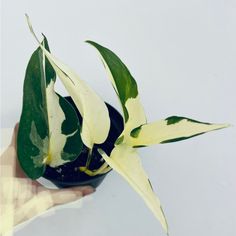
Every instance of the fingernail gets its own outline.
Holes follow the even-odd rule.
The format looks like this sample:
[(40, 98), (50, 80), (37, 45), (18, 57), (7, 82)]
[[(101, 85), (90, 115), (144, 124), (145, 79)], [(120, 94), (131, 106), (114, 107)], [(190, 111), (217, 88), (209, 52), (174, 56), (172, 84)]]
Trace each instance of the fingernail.
[(85, 196), (93, 193), (97, 190), (96, 189), (90, 186), (86, 187), (83, 191), (83, 195)]

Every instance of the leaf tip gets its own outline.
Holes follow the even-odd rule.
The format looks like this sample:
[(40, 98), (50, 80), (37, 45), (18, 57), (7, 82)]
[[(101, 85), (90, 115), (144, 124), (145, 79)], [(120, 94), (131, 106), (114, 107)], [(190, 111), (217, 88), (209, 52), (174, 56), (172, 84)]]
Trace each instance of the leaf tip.
[(234, 127), (234, 125), (232, 124), (225, 124), (225, 128)]
[(34, 31), (31, 23), (30, 18), (26, 12), (25, 15), (29, 29), (30, 31), (33, 35), (36, 40), (39, 44), (40, 46), (40, 42), (36, 35)]
[(29, 28), (31, 29), (29, 30), (32, 30), (32, 26), (29, 15), (26, 13), (25, 14), (26, 20)]
[(219, 128), (217, 129), (222, 129), (232, 127), (234, 127), (234, 125), (230, 124), (218, 124)]
[(169, 236), (169, 228), (168, 224), (167, 219), (163, 210), (162, 206), (160, 206), (161, 211), (162, 213), (163, 219), (164, 220), (160, 221), (162, 226), (164, 230), (167, 235), (168, 236)]
[(86, 40), (83, 42), (90, 44), (93, 42), (90, 40)]
[(95, 42), (91, 40), (85, 40), (85, 43), (87, 43), (95, 47), (95, 49), (98, 44)]

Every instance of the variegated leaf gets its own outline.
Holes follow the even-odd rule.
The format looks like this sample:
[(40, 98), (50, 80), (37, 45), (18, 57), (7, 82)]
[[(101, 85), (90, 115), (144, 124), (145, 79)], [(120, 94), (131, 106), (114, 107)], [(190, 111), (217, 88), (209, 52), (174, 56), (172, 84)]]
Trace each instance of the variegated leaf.
[(94, 144), (99, 144), (103, 143), (106, 139), (108, 135), (110, 127), (110, 119), (107, 107), (102, 99), (82, 80), (79, 77), (74, 71), (54, 56), (47, 50), (41, 45), (34, 32), (28, 17), (27, 18), (29, 27), (32, 33), (38, 42), (41, 48), (50, 62), (59, 77), (70, 95), (75, 103), (83, 118), (82, 128), (81, 135), (83, 142), (88, 148), (92, 149)]
[(129, 145), (137, 147), (142, 146), (153, 145), (151, 144), (167, 143), (179, 141), (203, 134), (207, 132), (224, 128), (230, 126), (226, 124), (214, 124), (202, 122), (187, 118), (177, 116), (167, 117), (166, 119), (143, 125), (133, 130), (130, 137), (129, 141)]
[(139, 99), (137, 83), (125, 65), (116, 54), (115, 54), (110, 50), (92, 41), (85, 41), (94, 46), (99, 52), (101, 56), (102, 61), (110, 79), (115, 90), (118, 96), (122, 106), (124, 115), (125, 122), (125, 126), (124, 131), (121, 135), (124, 143), (127, 136), (133, 129), (141, 125), (146, 123), (146, 119), (144, 111)]
[(109, 166), (119, 173), (131, 186), (142, 198), (148, 207), (154, 214), (155, 216), (160, 222), (165, 231), (168, 233), (168, 227), (167, 222), (165, 217), (159, 200), (155, 194), (153, 190), (150, 182), (145, 172), (142, 167), (141, 161), (137, 152), (135, 149), (125, 144), (120, 144), (120, 145), (115, 146), (109, 158), (102, 150), (99, 150), (100, 153)]
[[(17, 145), (18, 159), (24, 171), (30, 178), (35, 179), (43, 175), (46, 164), (54, 167), (75, 159), (80, 154), (82, 147), (82, 143), (80, 135), (80, 125), (76, 113), (70, 104), (62, 97), (54, 92), (54, 87), (56, 76), (55, 72), (40, 47), (32, 55), (26, 70), (24, 85), (23, 102), (23, 106), (19, 126)], [(49, 50), (48, 44), (45, 37), (43, 44)]]

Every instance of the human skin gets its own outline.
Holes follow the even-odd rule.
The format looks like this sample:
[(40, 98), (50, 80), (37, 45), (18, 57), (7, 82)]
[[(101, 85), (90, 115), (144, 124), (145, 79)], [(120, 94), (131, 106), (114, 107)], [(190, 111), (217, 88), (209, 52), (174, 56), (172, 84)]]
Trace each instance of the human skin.
[(18, 161), (16, 149), (16, 140), (18, 128), (18, 123), (14, 129), (11, 142), (10, 144), (0, 158), (0, 202), (1, 209), (0, 216), (1, 214), (0, 235), (4, 235), (4, 233), (11, 231), (13, 227), (34, 217), (41, 214), (54, 206), (69, 203), (94, 192), (93, 188), (89, 186), (68, 188), (64, 189), (49, 189), (45, 187), (38, 182), (30, 179), (25, 175), (20, 166)]

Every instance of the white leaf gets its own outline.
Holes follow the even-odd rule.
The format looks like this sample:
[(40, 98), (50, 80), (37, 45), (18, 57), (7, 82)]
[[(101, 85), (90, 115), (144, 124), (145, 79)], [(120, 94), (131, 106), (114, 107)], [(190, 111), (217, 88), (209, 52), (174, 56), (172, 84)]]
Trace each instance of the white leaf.
[(102, 156), (109, 166), (119, 173), (131, 186), (143, 199), (146, 204), (160, 222), (165, 231), (168, 232), (168, 226), (159, 200), (153, 191), (152, 187), (146, 174), (142, 167), (141, 161), (136, 150), (133, 148), (124, 144), (115, 146), (109, 158), (101, 149), (99, 151)]

